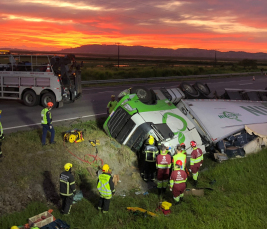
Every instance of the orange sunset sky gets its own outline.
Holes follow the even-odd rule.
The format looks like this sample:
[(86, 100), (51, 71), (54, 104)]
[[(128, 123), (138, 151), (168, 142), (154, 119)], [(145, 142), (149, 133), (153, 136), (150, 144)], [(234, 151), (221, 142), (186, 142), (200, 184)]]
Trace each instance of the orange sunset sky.
[(0, 48), (17, 48), (47, 51), (55, 51), (67, 48), (72, 48), (90, 44), (114, 44), (119, 42), (123, 45), (136, 45), (167, 48), (190, 48), (213, 49), (224, 51), (267, 52), (267, 0), (184, 0), (178, 1), (158, 0), (71, 0), (0, 0), (0, 25), (1, 31)]

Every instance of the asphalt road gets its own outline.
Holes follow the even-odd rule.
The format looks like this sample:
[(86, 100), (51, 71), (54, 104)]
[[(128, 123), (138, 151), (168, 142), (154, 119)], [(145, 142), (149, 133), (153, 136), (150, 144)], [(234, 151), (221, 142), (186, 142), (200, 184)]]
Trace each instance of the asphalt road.
[[(71, 104), (65, 104), (62, 108), (52, 109), (53, 125), (65, 125), (75, 120), (79, 119), (86, 120), (93, 119), (97, 116), (106, 116), (106, 106), (110, 99), (110, 95), (114, 94), (117, 95), (123, 90), (132, 86), (141, 85), (149, 88), (156, 89), (163, 87), (174, 87), (179, 85), (179, 81), (175, 82), (167, 82), (135, 84), (127, 86), (123, 85), (104, 87), (88, 88), (84, 88), (82, 98)], [(25, 106), (22, 101), (6, 100), (0, 100), (0, 108), (2, 111), (1, 120), (5, 133), (8, 133), (40, 127), (41, 118), (40, 114), (43, 107), (40, 106), (30, 107)], [(257, 76), (255, 81), (252, 80), (252, 76), (245, 76), (247, 77), (212, 79), (198, 80), (208, 84), (212, 92), (217, 91), (219, 95), (223, 94), (225, 88), (255, 89), (265, 89), (267, 86), (267, 76)]]

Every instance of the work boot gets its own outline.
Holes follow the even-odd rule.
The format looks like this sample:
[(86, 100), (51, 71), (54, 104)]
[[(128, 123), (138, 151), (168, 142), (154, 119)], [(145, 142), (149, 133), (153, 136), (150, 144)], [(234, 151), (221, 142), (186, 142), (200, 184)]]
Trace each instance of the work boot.
[(46, 146), (48, 144), (42, 144), (42, 147)]
[(55, 144), (57, 142), (55, 141), (54, 141), (49, 144)]
[(184, 197), (180, 197), (180, 202), (183, 202), (184, 201)]
[(197, 179), (196, 181), (195, 179), (193, 184), (195, 188), (196, 187), (198, 183)]

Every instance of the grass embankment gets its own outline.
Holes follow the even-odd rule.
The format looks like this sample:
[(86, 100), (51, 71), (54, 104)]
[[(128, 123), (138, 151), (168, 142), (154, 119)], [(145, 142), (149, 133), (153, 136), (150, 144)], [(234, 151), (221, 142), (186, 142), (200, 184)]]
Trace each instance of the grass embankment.
[[(206, 157), (202, 169), (209, 168), (200, 173), (199, 187), (213, 187), (213, 191), (205, 190), (205, 197), (185, 196), (185, 202), (178, 206), (171, 207), (172, 212), (170, 216), (165, 217), (161, 214), (156, 218), (136, 216), (126, 210), (127, 206), (136, 206), (155, 212), (158, 203), (157, 190), (151, 189), (148, 196), (135, 195), (134, 190), (130, 190), (124, 198), (119, 195), (115, 195), (111, 202), (109, 213), (105, 215), (97, 211), (98, 194), (92, 191), (96, 185), (96, 178), (92, 178), (86, 169), (87, 165), (77, 160), (65, 150), (63, 144), (58, 144), (47, 149), (40, 148), (40, 129), (26, 132), (14, 133), (6, 137), (6, 141), (3, 145), (3, 152), (6, 156), (1, 163), (1, 195), (4, 206), (14, 201), (31, 202), (25, 210), (2, 216), (0, 220), (1, 229), (7, 229), (14, 225), (24, 225), (29, 218), (50, 208), (54, 209), (53, 215), (67, 222), (72, 229), (103, 228), (265, 228), (267, 224), (267, 200), (266, 196), (267, 190), (266, 182), (267, 166), (266, 168), (267, 154), (266, 149), (257, 154), (251, 155), (246, 158), (226, 161), (219, 164)], [(62, 216), (55, 205), (56, 195), (58, 195), (58, 178), (64, 164), (70, 161), (74, 164), (76, 182), (84, 192), (85, 198), (73, 206), (69, 216)], [(87, 129), (88, 138), (104, 138), (105, 134), (92, 121), (81, 124), (77, 124), (72, 127), (82, 127)], [(34, 183), (41, 183), (46, 195), (50, 195), (54, 198), (49, 206), (44, 197), (35, 198), (34, 193), (28, 194), (32, 189), (36, 189)], [(88, 154), (95, 150), (81, 143), (70, 146), (70, 149), (78, 154), (83, 148)], [(62, 141), (61, 133), (67, 130), (67, 127), (56, 127), (56, 138), (58, 142)], [(172, 202), (172, 196), (169, 191), (164, 199)], [(49, 180), (52, 189), (47, 190), (45, 179)], [(216, 183), (210, 186), (208, 182), (216, 178)], [(46, 170), (52, 177), (43, 177)], [(123, 186), (123, 182), (116, 187), (118, 189)], [(20, 200), (16, 195), (25, 198)], [(11, 199), (7, 199), (7, 195), (11, 195)], [(133, 177), (129, 177), (130, 182)]]

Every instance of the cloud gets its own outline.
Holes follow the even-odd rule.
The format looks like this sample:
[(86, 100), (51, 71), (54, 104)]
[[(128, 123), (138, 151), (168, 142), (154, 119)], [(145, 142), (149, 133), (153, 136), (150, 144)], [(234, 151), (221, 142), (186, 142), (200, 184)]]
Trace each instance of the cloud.
[(267, 1), (259, 0), (252, 1), (248, 0), (226, 0), (222, 1), (214, 0), (181, 0), (177, 1), (167, 0), (148, 0), (144, 1), (138, 0), (115, 0), (111, 1), (103, 0), (84, 0), (78, 1), (62, 0), (48, 1), (34, 0), (1, 0), (0, 5), (0, 21), (2, 36), (10, 38), (1, 42), (1, 46), (10, 47), (15, 44), (17, 47), (50, 48), (54, 50), (94, 43), (114, 44), (116, 42), (120, 42), (125, 45), (140, 45), (154, 47), (179, 48), (179, 47), (188, 48), (220, 49), (221, 51), (236, 50), (254, 52), (262, 51), (267, 53), (267, 26), (266, 15)]

